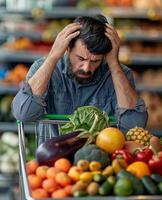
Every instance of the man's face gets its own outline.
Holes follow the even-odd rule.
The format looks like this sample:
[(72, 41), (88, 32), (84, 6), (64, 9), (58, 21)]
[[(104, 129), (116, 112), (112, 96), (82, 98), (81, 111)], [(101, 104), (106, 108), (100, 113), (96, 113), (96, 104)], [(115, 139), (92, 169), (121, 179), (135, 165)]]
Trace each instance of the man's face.
[(69, 70), (71, 77), (75, 79), (78, 83), (82, 84), (86, 84), (91, 82), (93, 80), (94, 76), (102, 61), (104, 56), (102, 55), (95, 55), (89, 52), (85, 45), (80, 41), (82, 40), (77, 40), (75, 44), (74, 48), (68, 51), (69, 55)]

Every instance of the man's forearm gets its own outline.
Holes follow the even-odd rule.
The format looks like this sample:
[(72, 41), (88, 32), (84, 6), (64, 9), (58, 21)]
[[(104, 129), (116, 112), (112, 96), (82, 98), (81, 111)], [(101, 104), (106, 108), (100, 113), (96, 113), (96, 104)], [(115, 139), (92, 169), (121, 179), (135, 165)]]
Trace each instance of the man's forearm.
[(138, 95), (134, 88), (131, 85), (128, 79), (122, 70), (119, 64), (115, 64), (115, 65), (110, 67), (110, 69), (112, 76), (113, 81), (116, 94), (117, 98), (118, 106), (120, 107), (127, 108), (131, 108), (135, 107), (138, 97)]
[(32, 90), (32, 92), (35, 96), (36, 95), (42, 96), (45, 92), (47, 88), (48, 83), (50, 79), (56, 64), (58, 60), (57, 58), (56, 60), (56, 58), (49, 55), (44, 62), (36, 72), (29, 80), (28, 82)]

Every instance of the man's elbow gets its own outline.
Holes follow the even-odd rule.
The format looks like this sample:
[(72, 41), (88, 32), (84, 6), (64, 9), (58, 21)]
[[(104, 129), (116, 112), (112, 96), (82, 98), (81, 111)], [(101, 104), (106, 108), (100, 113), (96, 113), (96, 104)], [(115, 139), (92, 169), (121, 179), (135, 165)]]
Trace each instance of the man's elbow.
[(13, 116), (18, 120), (25, 122), (29, 122), (38, 120), (43, 115), (44, 111), (45, 110), (41, 109), (35, 110), (31, 108), (25, 109), (26, 108), (18, 104), (13, 100), (12, 105), (11, 107)]

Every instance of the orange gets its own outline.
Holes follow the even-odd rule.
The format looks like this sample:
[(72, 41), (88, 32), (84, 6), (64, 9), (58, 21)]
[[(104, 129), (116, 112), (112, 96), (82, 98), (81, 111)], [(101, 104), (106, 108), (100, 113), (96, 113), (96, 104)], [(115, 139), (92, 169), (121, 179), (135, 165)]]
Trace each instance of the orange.
[(56, 161), (54, 165), (55, 167), (65, 172), (68, 172), (71, 167), (71, 164), (69, 160), (65, 158), (61, 158), (57, 160)]
[(34, 174), (35, 173), (37, 168), (38, 168), (39, 165), (37, 161), (35, 160), (31, 160), (27, 162), (26, 165), (26, 170), (27, 174)]
[(47, 170), (46, 175), (47, 178), (51, 178), (55, 179), (57, 173), (60, 172), (61, 172), (61, 170), (55, 167), (51, 167)]
[(148, 166), (145, 162), (139, 161), (135, 161), (137, 162), (134, 162), (127, 167), (127, 171), (128, 171), (133, 174), (137, 177), (140, 178), (146, 175), (150, 175), (151, 173), (151, 172)]
[(47, 169), (48, 171), (49, 167), (44, 165), (40, 166), (36, 169), (36, 175), (42, 178), (43, 179), (47, 178), (46, 177)]
[(43, 190), (45, 189), (39, 188), (31, 191), (31, 195), (34, 199), (47, 198), (50, 196), (48, 194), (47, 191)]
[(44, 190), (45, 189), (47, 192), (51, 193), (56, 190), (59, 189), (59, 186), (54, 179), (46, 179), (42, 182), (42, 186)]
[(68, 196), (65, 190), (64, 189), (60, 189), (55, 191), (51, 194), (52, 199), (53, 198), (63, 198), (68, 197)]
[(125, 138), (123, 134), (118, 128), (110, 127), (108, 128), (106, 128), (101, 131), (98, 135), (96, 139), (96, 145), (100, 148), (107, 152), (108, 153), (114, 153), (114, 151), (118, 149), (122, 149), (124, 147), (125, 143)]
[(29, 176), (28, 174), (28, 179), (29, 185), (31, 189), (35, 189), (41, 187), (42, 181), (42, 179), (34, 174), (30, 174)]
[(72, 185), (68, 185), (64, 187), (64, 189), (67, 194), (67, 195), (71, 196), (72, 194), (72, 190), (73, 186)]
[(65, 186), (70, 185), (72, 183), (72, 179), (64, 172), (59, 172), (58, 174), (57, 172), (55, 179), (57, 183), (64, 187)]

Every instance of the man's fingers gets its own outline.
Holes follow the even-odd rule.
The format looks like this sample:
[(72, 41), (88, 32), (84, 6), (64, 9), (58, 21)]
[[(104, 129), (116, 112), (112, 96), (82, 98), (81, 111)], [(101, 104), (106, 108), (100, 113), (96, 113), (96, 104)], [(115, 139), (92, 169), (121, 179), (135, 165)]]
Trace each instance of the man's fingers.
[(81, 26), (79, 25), (74, 25), (76, 26), (71, 27), (64, 32), (64, 36), (67, 37), (73, 33), (80, 30)]
[(68, 25), (60, 32), (63, 34), (65, 34), (71, 30), (73, 31), (74, 29), (74, 32), (76, 28), (76, 30), (80, 28), (82, 26), (78, 23), (73, 23)]
[(106, 31), (109, 30), (110, 30), (115, 34), (113, 35), (117, 35), (115, 36), (120, 40), (119, 36), (117, 32), (112, 25), (108, 24), (106, 24)]
[(80, 34), (80, 31), (76, 31), (76, 32), (69, 34), (66, 39), (70, 42), (71, 40)]
[(76, 22), (78, 23), (72, 23), (67, 25), (64, 29), (65, 30), (76, 25), (80, 25), (80, 23)]
[(119, 45), (120, 44), (120, 40), (116, 37), (112, 31), (108, 30), (105, 32), (105, 35), (113, 42), (114, 41), (116, 45)]
[(115, 39), (112, 34), (111, 34), (107, 32), (104, 34), (111, 40), (113, 48), (115, 45), (118, 45), (117, 41)]

